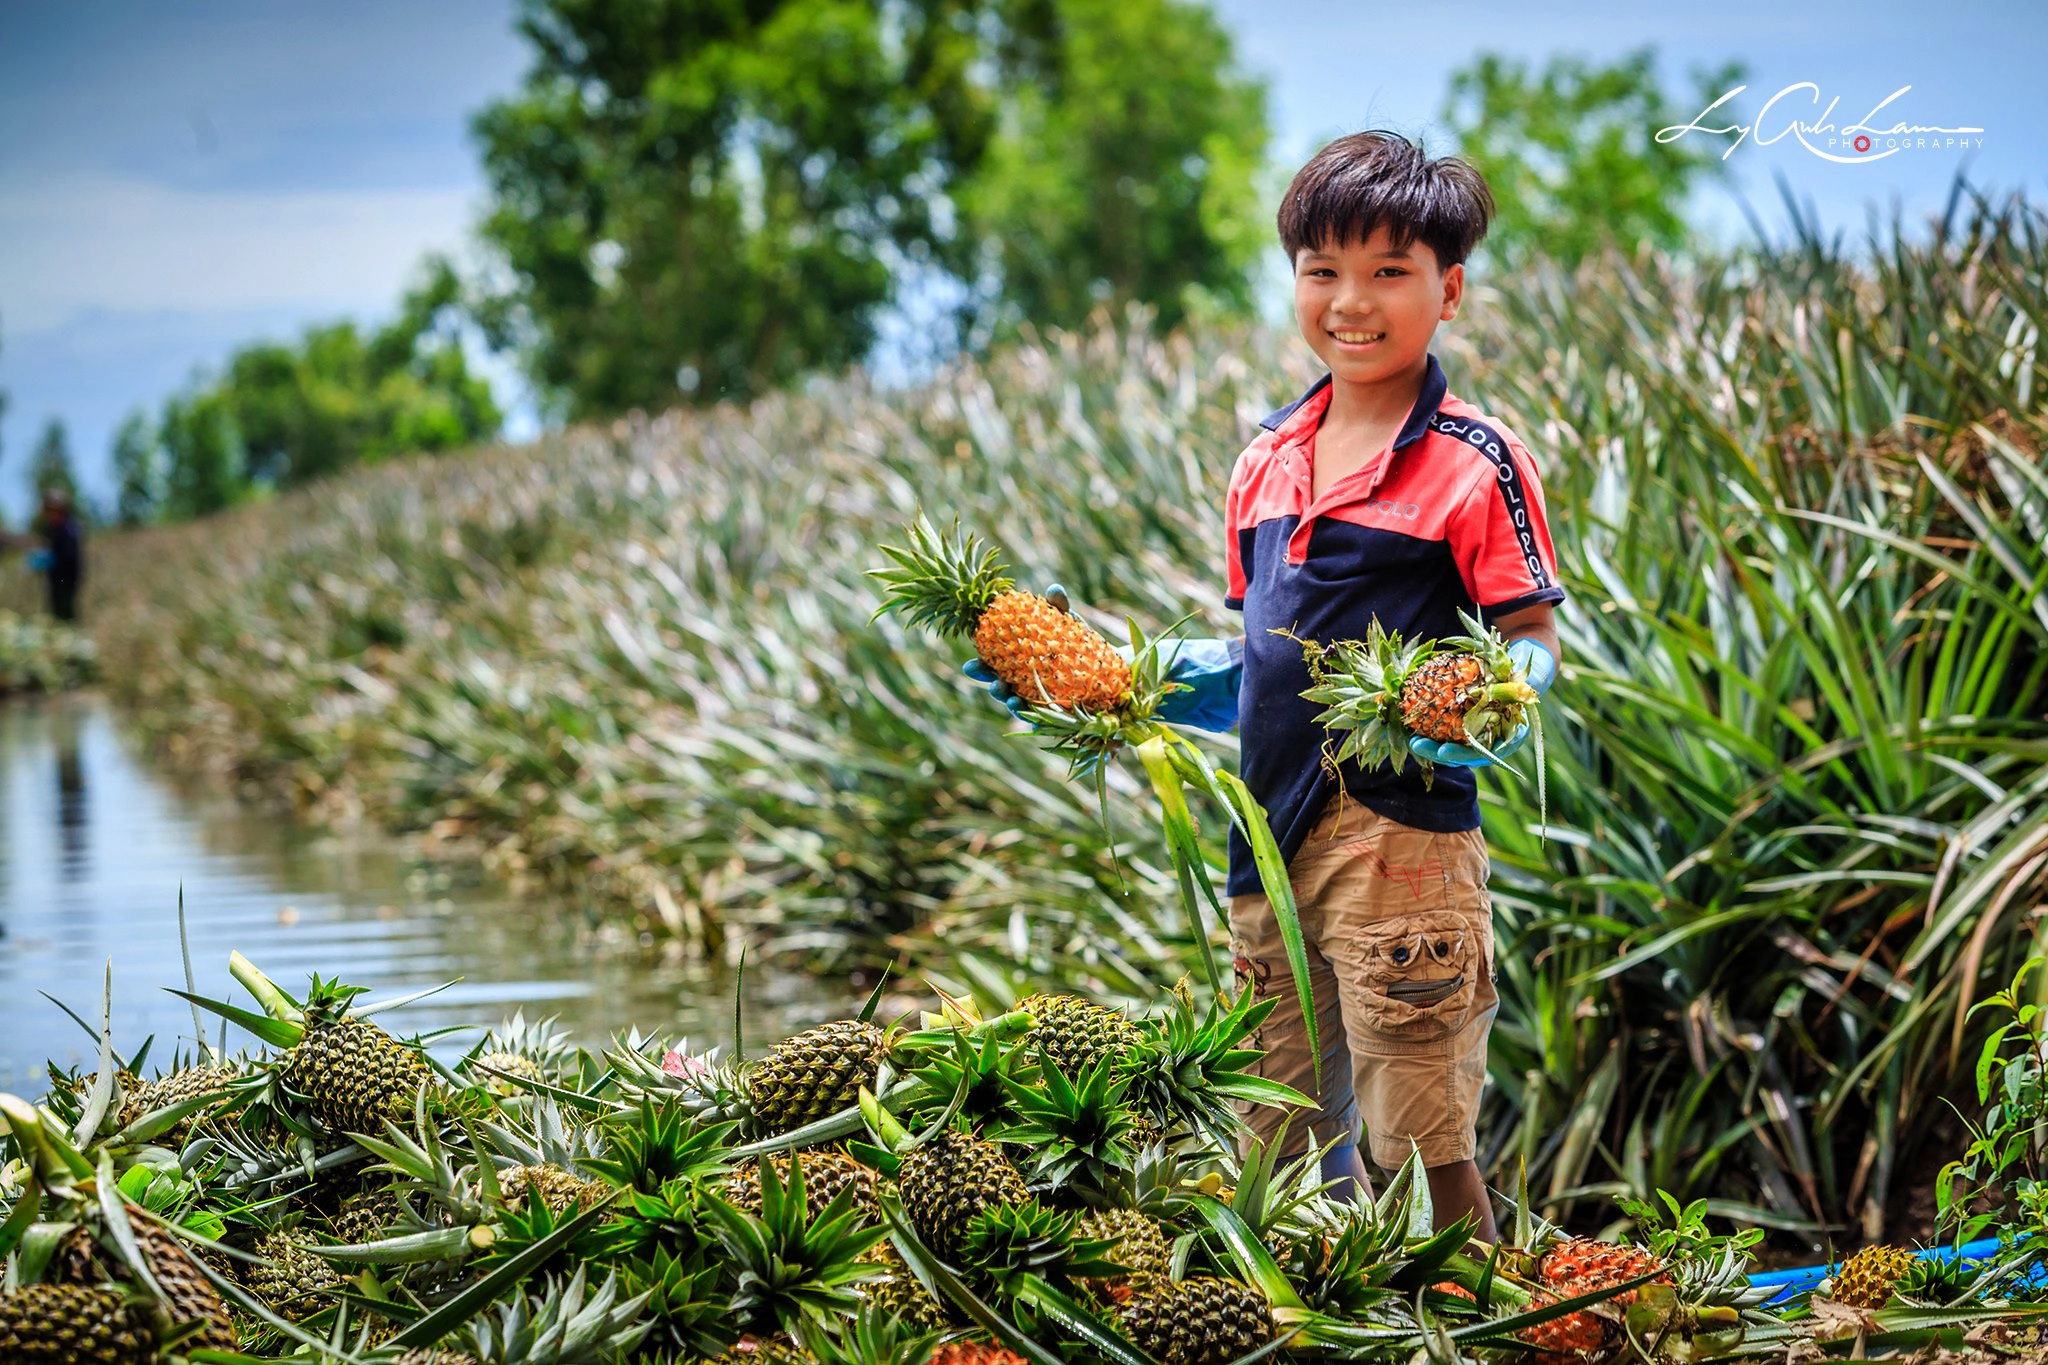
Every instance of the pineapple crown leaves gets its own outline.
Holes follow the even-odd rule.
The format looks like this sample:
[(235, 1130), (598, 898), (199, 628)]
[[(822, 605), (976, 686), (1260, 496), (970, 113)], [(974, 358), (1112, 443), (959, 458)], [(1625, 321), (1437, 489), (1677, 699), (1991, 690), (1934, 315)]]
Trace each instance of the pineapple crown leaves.
[(622, 1299), (616, 1275), (610, 1273), (594, 1292), (588, 1288), (585, 1269), (579, 1266), (566, 1284), (550, 1281), (539, 1300), (522, 1293), (489, 1315), (470, 1323), (464, 1332), (470, 1349), (481, 1360), (529, 1365), (578, 1365), (613, 1358), (629, 1351), (645, 1337), (653, 1324), (640, 1320), (651, 1296), (645, 1292)]
[(1030, 1149), (1034, 1154), (1027, 1178), (1055, 1189), (1074, 1183), (1099, 1191), (1109, 1170), (1128, 1166), (1135, 1143), (1134, 1116), (1125, 1101), (1131, 1081), (1115, 1078), (1113, 1058), (1102, 1057), (1075, 1081), (1070, 1081), (1058, 1065), (1041, 1066), (1038, 1085), (1027, 1084), (1007, 1075), (1002, 1079), (1013, 1118), (997, 1124), (991, 1136), (1005, 1143)]
[(1312, 1101), (1289, 1086), (1248, 1072), (1262, 1053), (1240, 1046), (1277, 1005), (1277, 999), (1258, 1000), (1246, 989), (1234, 999), (1220, 994), (1200, 1014), (1184, 984), (1175, 988), (1167, 1014), (1143, 1039), (1131, 1066), (1131, 1103), (1166, 1133), (1185, 1127), (1201, 1134), (1221, 1148), (1233, 1147), (1240, 1124), (1233, 1105), (1238, 1101), (1281, 1106), (1309, 1107)]
[(664, 1242), (652, 1244), (644, 1255), (628, 1256), (619, 1263), (619, 1272), (627, 1291), (648, 1296), (648, 1316), (657, 1324), (656, 1331), (667, 1344), (694, 1355), (714, 1355), (730, 1345), (732, 1334), (725, 1326), (728, 1297), (720, 1288), (724, 1273), (722, 1249), (714, 1242), (675, 1247)]
[(982, 1209), (969, 1223), (962, 1239), (960, 1262), (1007, 1297), (1014, 1297), (1027, 1275), (1050, 1281), (1116, 1277), (1133, 1269), (1113, 1260), (1114, 1239), (1081, 1236), (1077, 1215), (1032, 1202), (1019, 1205), (1000, 1205)]
[(906, 531), (907, 546), (880, 546), (892, 565), (867, 572), (887, 589), (884, 601), (873, 615), (900, 614), (912, 625), (928, 626), (947, 636), (969, 635), (994, 599), (1014, 587), (996, 550), (984, 548), (978, 538), (954, 525), (950, 532), (940, 533), (921, 513)]
[(739, 1127), (738, 1120), (709, 1119), (689, 1112), (675, 1104), (643, 1099), (638, 1108), (608, 1117), (602, 1125), (605, 1154), (583, 1158), (583, 1167), (602, 1179), (643, 1192), (657, 1192), (673, 1181), (695, 1182), (721, 1175), (732, 1169), (731, 1142)]
[(1035, 1073), (1027, 1050), (1004, 1042), (993, 1033), (983, 1033), (977, 1042), (956, 1034), (951, 1048), (922, 1051), (908, 1074), (921, 1085), (923, 1097), (951, 1099), (956, 1093), (962, 1096), (960, 1111), (971, 1122), (984, 1122), (1001, 1114), (1007, 1102), (1010, 1088), (1021, 1076)]
[(881, 1226), (862, 1226), (849, 1189), (842, 1189), (812, 1218), (805, 1200), (801, 1153), (791, 1152), (786, 1182), (771, 1161), (760, 1166), (761, 1207), (758, 1215), (736, 1207), (714, 1192), (704, 1191), (702, 1200), (738, 1276), (730, 1308), (744, 1320), (790, 1330), (803, 1319), (823, 1319), (855, 1310), (860, 1300), (850, 1286), (886, 1273), (882, 1267), (859, 1258), (887, 1235)]
[(838, 1332), (830, 1333), (812, 1320), (799, 1325), (798, 1338), (821, 1365), (930, 1365), (944, 1334), (932, 1331), (919, 1331), (883, 1306), (870, 1301), (864, 1302), (857, 1316), (841, 1324)]

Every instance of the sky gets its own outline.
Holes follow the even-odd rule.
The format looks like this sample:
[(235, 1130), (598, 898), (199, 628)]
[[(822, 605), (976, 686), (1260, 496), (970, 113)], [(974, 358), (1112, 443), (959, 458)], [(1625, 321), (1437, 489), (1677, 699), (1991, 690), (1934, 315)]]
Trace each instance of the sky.
[[(109, 492), (108, 442), (125, 412), (148, 407), (249, 340), (290, 338), (308, 324), (348, 316), (369, 324), (387, 317), (429, 251), (469, 258), (483, 198), (467, 117), (487, 100), (515, 89), (527, 62), (508, 0), (175, 0), (107, 0), (87, 5), (0, 0), (0, 385), (12, 398), (0, 427), (0, 509), (17, 525), (26, 508), (29, 453), (48, 418), (62, 417), (89, 493)], [(1855, 6), (1757, 2), (1655, 7), (1604, 0), (1571, 5), (1444, 0), (1395, 6), (1332, 0), (1213, 0), (1246, 68), (1268, 79), (1277, 158), (1295, 165), (1329, 135), (1388, 126), (1449, 150), (1440, 116), (1451, 73), (1487, 50), (1534, 64), (1566, 51), (1605, 61), (1653, 45), (1669, 89), (1693, 92), (1689, 72), (1737, 59), (1749, 67), (1748, 89), (1698, 122), (1756, 127), (1726, 158), (1729, 180), (1700, 190), (1693, 216), (1723, 238), (1746, 236), (1745, 202), (1772, 233), (1784, 231), (1781, 181), (1831, 228), (1862, 235), (1871, 207), (1901, 206), (1911, 222), (1939, 209), (1959, 169), (1987, 188), (2048, 192), (2047, 5), (2010, 0), (1932, 5), (1873, 0)], [(1981, 129), (1853, 165), (1825, 159), (1855, 152), (1786, 134), (1789, 121), (1819, 122), (1833, 100), (1832, 122)], [(516, 414), (511, 435), (530, 435), (534, 421), (508, 370), (493, 375)], [(1902, 87), (1911, 88), (1874, 117), (1866, 114)], [(1692, 133), (1719, 152), (1731, 139)]]

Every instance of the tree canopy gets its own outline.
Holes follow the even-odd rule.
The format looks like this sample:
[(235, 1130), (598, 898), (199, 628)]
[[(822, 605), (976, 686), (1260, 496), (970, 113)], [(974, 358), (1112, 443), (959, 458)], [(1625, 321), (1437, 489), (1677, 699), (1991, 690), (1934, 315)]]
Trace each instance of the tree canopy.
[(536, 55), (520, 95), (486, 107), (474, 124), (494, 202), (482, 229), (505, 266), (478, 308), (496, 336), (519, 344), (530, 375), (554, 408), (571, 417), (752, 394), (811, 370), (839, 368), (868, 354), (879, 314), (907, 285), (947, 296), (949, 322), (985, 337), (1017, 319), (1074, 321), (1099, 299), (1145, 299), (1177, 318), (1191, 287), (1240, 303), (1252, 234), (1241, 170), (1261, 156), (1266, 140), (1262, 91), (1230, 71), (1230, 45), (1208, 10), (1185, 0), (893, 0), (752, 0), (713, 7), (689, 0), (525, 0), (519, 24)]
[[(1567, 262), (1577, 262), (1606, 241), (1632, 247), (1643, 240), (1665, 248), (1680, 246), (1688, 234), (1684, 203), (1695, 182), (1726, 173), (1720, 160), (1696, 142), (1659, 144), (1654, 133), (1687, 117), (1659, 84), (1653, 50), (1640, 49), (1604, 67), (1575, 56), (1555, 56), (1538, 71), (1499, 54), (1486, 54), (1454, 75), (1442, 117), (1459, 139), (1462, 154), (1485, 175), (1499, 210), (1486, 247), (1506, 257), (1530, 252)], [(1738, 63), (1692, 74), (1703, 104), (1743, 78)]]

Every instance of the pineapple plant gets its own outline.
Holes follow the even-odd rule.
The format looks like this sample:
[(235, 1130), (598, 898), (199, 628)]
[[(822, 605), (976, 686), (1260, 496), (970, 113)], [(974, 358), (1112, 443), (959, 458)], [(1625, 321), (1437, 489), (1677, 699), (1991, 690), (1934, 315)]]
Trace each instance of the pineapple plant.
[(1462, 611), (1459, 618), (1470, 634), (1441, 640), (1415, 661), (1401, 680), (1398, 693), (1402, 721), (1408, 730), (1427, 739), (1471, 745), (1488, 752), (1506, 741), (1527, 717), (1532, 717), (1539, 698), (1534, 688), (1519, 674), (1501, 636)]
[(1163, 1278), (1171, 1265), (1171, 1243), (1158, 1222), (1135, 1209), (1113, 1208), (1086, 1210), (1079, 1217), (1077, 1232), (1081, 1238), (1106, 1241), (1109, 1245), (1108, 1259), (1127, 1269), (1129, 1275), (1113, 1277), (1111, 1283), (1121, 1283), (1134, 1276), (1149, 1275)]
[(240, 1265), (242, 1285), (276, 1314), (291, 1321), (300, 1321), (332, 1303), (342, 1280), (333, 1267), (310, 1248), (324, 1244), (321, 1240), (301, 1228), (282, 1228), (265, 1233), (256, 1240), (251, 1250), (262, 1259), (257, 1263)]
[(558, 1219), (578, 1207), (594, 1206), (612, 1195), (613, 1188), (601, 1181), (590, 1180), (552, 1162), (511, 1167), (496, 1173), (501, 1193), (507, 1207), (516, 1209), (524, 1206), (529, 1199), (536, 1198)]
[[(313, 1117), (330, 1132), (383, 1135), (385, 1120), (402, 1122), (410, 1118), (422, 1094), (437, 1107), (445, 1091), (416, 1045), (402, 1042), (379, 1026), (351, 1012), (350, 1005), (363, 990), (314, 976), (304, 1003), (291, 998), (238, 952), (230, 955), (230, 974), (256, 997), (269, 1019), (259, 1036), (287, 1050), (264, 1066), (261, 1090), (274, 1105), (279, 1091), (303, 1102)], [(231, 1019), (247, 1022), (245, 1012), (197, 996), (193, 1002)]]
[(1830, 1295), (1836, 1302), (1859, 1308), (1873, 1310), (1883, 1308), (1913, 1269), (1915, 1258), (1910, 1251), (1895, 1246), (1880, 1245), (1863, 1248), (1850, 1257), (1833, 1278)]
[(917, 1329), (937, 1331), (950, 1325), (951, 1317), (946, 1308), (914, 1275), (892, 1243), (883, 1240), (863, 1256), (864, 1260), (883, 1269), (884, 1274), (861, 1281), (857, 1287), (862, 1299), (885, 1317)]
[(983, 663), (1031, 706), (1071, 711), (1106, 712), (1124, 707), (1132, 691), (1133, 667), (1092, 627), (1040, 595), (1017, 589), (994, 549), (984, 549), (976, 537), (958, 530), (943, 536), (922, 517), (908, 529), (907, 546), (881, 546), (893, 566), (869, 572), (888, 589), (882, 612), (900, 613), (914, 625), (927, 625), (950, 637), (970, 636)]

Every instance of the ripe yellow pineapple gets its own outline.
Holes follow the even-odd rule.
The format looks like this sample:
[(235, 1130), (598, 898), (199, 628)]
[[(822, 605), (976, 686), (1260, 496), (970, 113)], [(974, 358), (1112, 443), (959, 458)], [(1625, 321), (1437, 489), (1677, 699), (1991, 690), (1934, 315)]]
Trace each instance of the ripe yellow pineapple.
[(1464, 619), (1471, 635), (1440, 640), (1417, 659), (1398, 684), (1401, 720), (1408, 730), (1427, 739), (1492, 748), (1506, 740), (1524, 720), (1526, 709), (1537, 701), (1537, 692), (1519, 675), (1499, 636), (1468, 617)]
[(1882, 1308), (1890, 1300), (1897, 1285), (1913, 1267), (1915, 1258), (1911, 1252), (1898, 1247), (1880, 1245), (1863, 1248), (1848, 1259), (1834, 1279), (1831, 1297), (1838, 1303), (1871, 1310)]
[(971, 636), (981, 661), (1030, 705), (1097, 712), (1115, 709), (1126, 701), (1132, 686), (1132, 666), (1093, 628), (1040, 595), (1017, 589), (993, 550), (985, 550), (973, 535), (958, 531), (943, 537), (922, 517), (908, 531), (908, 547), (882, 546), (894, 567), (870, 571), (889, 591), (881, 611), (903, 613), (912, 624), (928, 625), (948, 636)]

